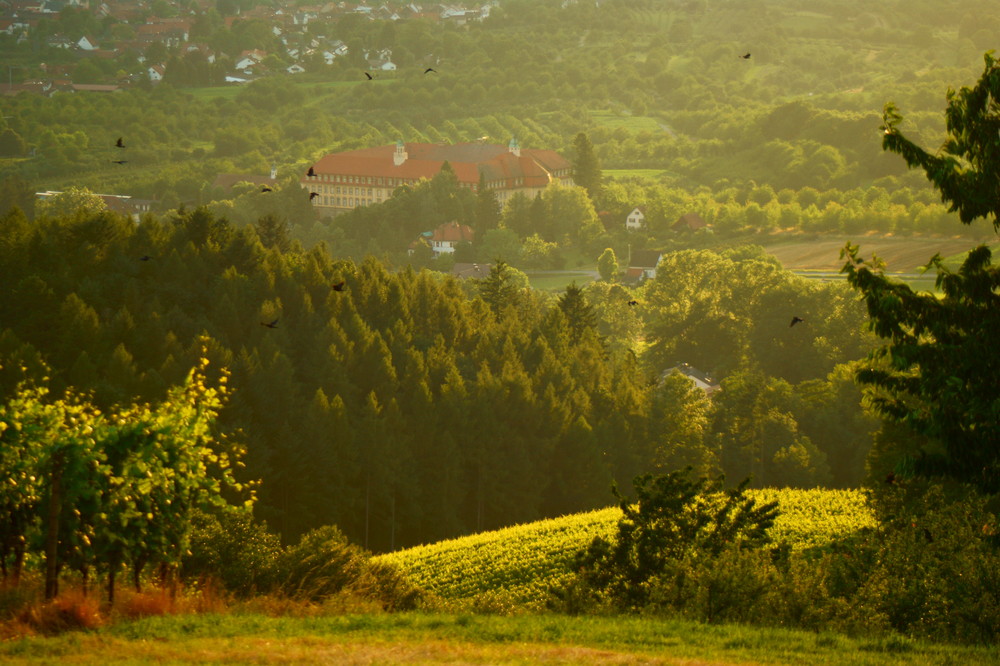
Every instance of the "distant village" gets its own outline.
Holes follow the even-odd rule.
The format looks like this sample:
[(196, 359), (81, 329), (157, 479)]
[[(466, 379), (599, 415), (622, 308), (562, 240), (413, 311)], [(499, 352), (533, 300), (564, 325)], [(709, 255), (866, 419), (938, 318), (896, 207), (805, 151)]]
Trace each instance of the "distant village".
[[(29, 68), (7, 64), (0, 90), (5, 96), (28, 92), (49, 95), (61, 92), (113, 92), (140, 82), (159, 83), (167, 75), (168, 55), (221, 67), (225, 83), (239, 84), (273, 73), (297, 74), (330, 66), (350, 52), (346, 43), (333, 34), (322, 34), (327, 25), (334, 32), (337, 20), (352, 14), (371, 21), (403, 21), (419, 19), (462, 26), (487, 18), (498, 0), (468, 6), (457, 4), (382, 3), (378, 4), (339, 2), (298, 6), (286, 0), (240, 12), (237, 3), (212, 0), (108, 0), (91, 9), (79, 0), (0, 0), (0, 53), (32, 41), (45, 45), (38, 49), (41, 61), (47, 48), (61, 50), (54, 63), (39, 63), (40, 77), (24, 71)], [(280, 48), (268, 50), (263, 43), (235, 54), (220, 53), (204, 40), (209, 13), (229, 30), (238, 22), (257, 20), (267, 25)], [(77, 70), (85, 60), (107, 60), (131, 64), (124, 76), (98, 82), (78, 80)], [(93, 13), (102, 29), (80, 34), (54, 31), (68, 22), (58, 20), (75, 11)], [(373, 71), (395, 71), (391, 49), (383, 48), (361, 54), (364, 66)]]

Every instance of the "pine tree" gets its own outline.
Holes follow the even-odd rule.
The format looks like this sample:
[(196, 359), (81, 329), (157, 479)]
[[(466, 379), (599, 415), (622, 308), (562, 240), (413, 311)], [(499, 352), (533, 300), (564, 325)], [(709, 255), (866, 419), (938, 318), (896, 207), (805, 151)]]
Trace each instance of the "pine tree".
[(573, 162), (573, 177), (574, 183), (586, 189), (592, 201), (597, 201), (601, 195), (602, 187), (602, 176), (600, 164), (590, 140), (586, 133), (580, 132), (574, 139), (575, 158)]

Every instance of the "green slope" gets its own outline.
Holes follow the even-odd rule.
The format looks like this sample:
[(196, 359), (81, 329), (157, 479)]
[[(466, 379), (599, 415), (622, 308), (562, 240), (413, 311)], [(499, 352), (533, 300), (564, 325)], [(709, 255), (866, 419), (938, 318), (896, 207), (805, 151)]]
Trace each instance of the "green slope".
[[(379, 556), (379, 560), (399, 566), (419, 586), (445, 599), (461, 600), (496, 594), (508, 602), (529, 607), (543, 606), (549, 588), (569, 578), (573, 556), (596, 536), (612, 537), (621, 511), (616, 506), (604, 509), (525, 524), (421, 546)], [(861, 491), (826, 490), (764, 489), (752, 492), (759, 502), (778, 501), (781, 513), (771, 530), (773, 540), (786, 542), (795, 549), (816, 547), (874, 524), (874, 519)]]

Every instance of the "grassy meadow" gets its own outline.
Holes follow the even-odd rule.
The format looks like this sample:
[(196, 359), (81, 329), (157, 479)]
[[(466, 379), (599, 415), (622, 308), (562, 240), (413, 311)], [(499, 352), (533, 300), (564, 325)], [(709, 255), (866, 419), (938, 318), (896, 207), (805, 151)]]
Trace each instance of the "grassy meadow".
[(914, 664), (975, 664), (1000, 663), (998, 649), (931, 644), (898, 637), (858, 639), (836, 634), (731, 625), (707, 625), (684, 621), (637, 617), (573, 617), (554, 615), (523, 615), (515, 616), (409, 613), (394, 615), (351, 615), (304, 617), (271, 617), (260, 614), (211, 614), (152, 617), (50, 638), (24, 638), (0, 644), (0, 661), (6, 664), (134, 664), (241, 663), (264, 664), (310, 663), (363, 664), (381, 663), (586, 664)]

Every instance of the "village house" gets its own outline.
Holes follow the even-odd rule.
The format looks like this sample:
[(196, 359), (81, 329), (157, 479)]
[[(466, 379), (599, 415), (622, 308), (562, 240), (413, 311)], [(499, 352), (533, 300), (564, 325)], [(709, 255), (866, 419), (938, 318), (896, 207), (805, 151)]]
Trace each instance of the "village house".
[(476, 191), (482, 176), (501, 204), (516, 193), (522, 193), (532, 198), (542, 192), (551, 181), (572, 186), (572, 164), (553, 150), (521, 149), (514, 139), (506, 146), (475, 142), (451, 145), (399, 142), (393, 145), (328, 154), (312, 165), (313, 177), (305, 174), (300, 179), (302, 187), (320, 195), (311, 199), (320, 214), (336, 214), (359, 206), (380, 202), (389, 198), (395, 188), (433, 178), (447, 161), (455, 174), (460, 185)]
[(431, 248), (435, 258), (443, 254), (447, 254), (454, 253), (456, 247), (461, 243), (466, 242), (471, 243), (474, 238), (474, 232), (471, 227), (454, 221), (437, 226), (429, 240)]
[(626, 228), (630, 231), (635, 231), (645, 227), (645, 209), (642, 205), (634, 208), (628, 215), (626, 218)]
[(630, 252), (630, 256), (628, 260), (628, 265), (625, 275), (625, 281), (632, 283), (640, 283), (646, 280), (655, 278), (656, 274), (656, 268), (662, 257), (662, 251), (656, 250), (635, 250)]
[(679, 217), (677, 221), (670, 228), (675, 231), (693, 231), (710, 226), (701, 216), (696, 213), (685, 213)]

